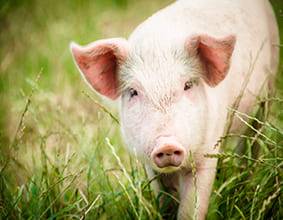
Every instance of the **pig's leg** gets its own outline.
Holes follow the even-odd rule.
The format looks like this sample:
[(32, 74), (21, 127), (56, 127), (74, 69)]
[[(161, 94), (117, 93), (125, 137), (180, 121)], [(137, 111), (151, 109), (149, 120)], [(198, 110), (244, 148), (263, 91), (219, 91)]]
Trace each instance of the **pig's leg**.
[(196, 219), (201, 220), (205, 219), (208, 207), (212, 186), (215, 178), (217, 162), (217, 159), (205, 158), (203, 162), (197, 169), (195, 178), (191, 172), (180, 176), (180, 196), (181, 200), (178, 213), (178, 220)]

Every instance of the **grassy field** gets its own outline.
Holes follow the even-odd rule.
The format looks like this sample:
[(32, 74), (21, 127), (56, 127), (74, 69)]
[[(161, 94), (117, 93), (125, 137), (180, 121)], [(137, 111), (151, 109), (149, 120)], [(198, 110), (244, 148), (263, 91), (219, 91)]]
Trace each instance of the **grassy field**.
[[(117, 117), (117, 111), (113, 103), (107, 103), (93, 93), (86, 87), (73, 63), (69, 49), (69, 42), (74, 40), (82, 44), (101, 38), (117, 36), (128, 36), (135, 26), (155, 11), (173, 1), (171, 0), (122, 0), (72, 1), (0, 0), (0, 99), (1, 103), (0, 114), (0, 219), (161, 219), (162, 215), (172, 219), (174, 215), (165, 214), (165, 207), (160, 205), (158, 198), (154, 197), (142, 165), (125, 151), (120, 136), (118, 123), (96, 102), (102, 103)], [(228, 135), (223, 143), (224, 152), (219, 155), (218, 173), (211, 198), (208, 219), (283, 219), (283, 71), (282, 64), (276, 80), (276, 94), (266, 100), (269, 104), (266, 108), (261, 108), (256, 118), (238, 113), (239, 117), (251, 127), (248, 132), (241, 136), (241, 142), (244, 147), (244, 154), (238, 154), (229, 140), (239, 135)], [(283, 4), (281, 0), (272, 0), (274, 6), (283, 37)]]

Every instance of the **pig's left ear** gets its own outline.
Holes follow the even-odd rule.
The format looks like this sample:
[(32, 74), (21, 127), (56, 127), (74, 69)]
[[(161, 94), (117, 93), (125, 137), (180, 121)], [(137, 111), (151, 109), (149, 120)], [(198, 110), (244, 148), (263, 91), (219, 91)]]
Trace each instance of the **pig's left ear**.
[(80, 46), (72, 42), (70, 46), (75, 61), (84, 78), (85, 78), (89, 85), (99, 93), (109, 98), (114, 100), (119, 96), (119, 92), (118, 71), (120, 65), (126, 60), (128, 52), (128, 44), (126, 40), (121, 38), (111, 38), (113, 39), (100, 40), (90, 44), (86, 46)]
[(186, 46), (190, 54), (197, 54), (204, 68), (205, 74), (204, 78), (206, 82), (207, 82), (209, 86), (214, 87), (224, 79), (226, 75), (229, 70), (231, 57), (233, 52), (236, 41), (236, 37), (234, 35), (228, 36), (224, 38), (219, 39), (215, 38), (205, 35), (198, 35), (200, 36), (195, 36), (188, 39)]

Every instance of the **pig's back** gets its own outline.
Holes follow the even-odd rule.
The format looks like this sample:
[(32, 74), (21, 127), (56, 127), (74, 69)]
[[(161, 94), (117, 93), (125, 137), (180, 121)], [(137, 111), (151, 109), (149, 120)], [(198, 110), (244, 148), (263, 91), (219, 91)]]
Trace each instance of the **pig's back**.
[(262, 33), (266, 32), (265, 27), (267, 10), (265, 9), (268, 0), (205, 0), (179, 0), (173, 4), (159, 11), (145, 21), (135, 30), (130, 38), (130, 41), (143, 38), (147, 35), (147, 39), (154, 37), (162, 38), (163, 41), (179, 38), (186, 38), (191, 35), (199, 33), (203, 34), (206, 33), (216, 37), (226, 36), (233, 33), (240, 37), (245, 36), (250, 36), (262, 32)]

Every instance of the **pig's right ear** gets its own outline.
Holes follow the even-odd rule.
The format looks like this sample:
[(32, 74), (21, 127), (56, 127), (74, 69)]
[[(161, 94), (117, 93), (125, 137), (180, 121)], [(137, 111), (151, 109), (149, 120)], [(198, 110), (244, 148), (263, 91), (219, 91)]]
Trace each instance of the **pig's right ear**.
[(75, 43), (71, 43), (70, 47), (76, 64), (83, 76), (91, 87), (95, 89), (99, 93), (105, 96), (114, 100), (119, 96), (119, 86), (118, 77), (117, 73), (120, 65), (126, 60), (128, 52), (128, 44), (126, 40), (121, 38), (114, 38), (112, 39), (100, 40), (92, 43), (86, 46), (80, 46)]
[(197, 54), (203, 66), (205, 71), (204, 78), (209, 86), (214, 87), (218, 85), (226, 76), (229, 70), (232, 55), (236, 41), (236, 37), (233, 35), (227, 36), (223, 38), (216, 38), (205, 35), (198, 35), (200, 36), (195, 36), (188, 39), (186, 46), (190, 54)]

